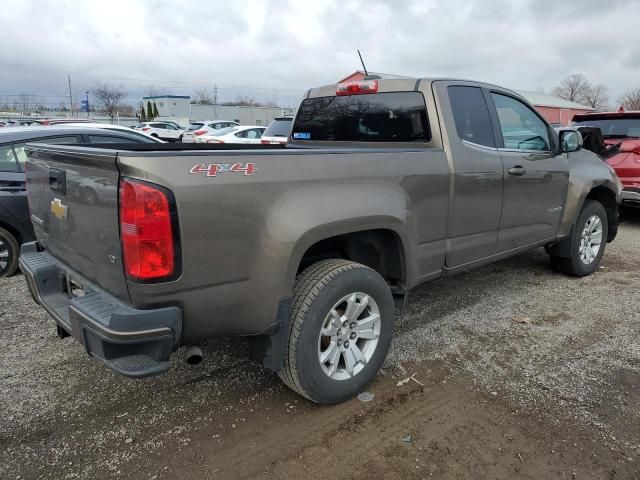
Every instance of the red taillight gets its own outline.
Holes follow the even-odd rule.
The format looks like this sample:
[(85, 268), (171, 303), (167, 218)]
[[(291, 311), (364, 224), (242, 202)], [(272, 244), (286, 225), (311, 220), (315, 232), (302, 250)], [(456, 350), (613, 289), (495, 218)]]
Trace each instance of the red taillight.
[(194, 131), (193, 134), (197, 136), (203, 135), (207, 133), (207, 131), (205, 130), (196, 130), (198, 131)]
[(269, 144), (272, 143), (268, 140), (263, 140), (265, 139), (261, 140), (261, 144)]
[(363, 81), (344, 83), (339, 83), (336, 88), (336, 95), (339, 96), (352, 95), (365, 94), (376, 93), (378, 90), (378, 82), (375, 80), (370, 80), (368, 81)]
[(125, 269), (127, 274), (135, 279), (150, 280), (171, 276), (175, 273), (176, 265), (175, 250), (170, 201), (167, 193), (162, 189), (156, 186), (127, 179), (122, 179), (119, 186), (120, 210), (120, 229)]
[(142, 131), (146, 131), (150, 130), (150, 127), (144, 127), (143, 126)]
[(217, 139), (210, 139), (206, 140), (206, 143), (220, 143), (218, 144), (226, 143), (223, 140)]

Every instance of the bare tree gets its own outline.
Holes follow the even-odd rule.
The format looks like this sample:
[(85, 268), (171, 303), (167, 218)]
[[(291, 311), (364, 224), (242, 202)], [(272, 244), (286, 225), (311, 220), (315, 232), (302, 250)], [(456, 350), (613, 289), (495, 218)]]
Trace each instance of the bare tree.
[(585, 101), (585, 96), (591, 87), (590, 83), (583, 74), (573, 74), (566, 77), (561, 81), (560, 85), (553, 90), (553, 94), (558, 97), (574, 102), (581, 103)]
[(149, 84), (142, 86), (143, 90), (146, 97), (156, 97), (160, 95), (160, 88), (158, 85), (151, 83), (153, 84)]
[(249, 95), (238, 95), (235, 100), (236, 101), (222, 103), (222, 105), (238, 106), (264, 106), (263, 104), (255, 100), (255, 98)]
[(191, 103), (196, 104), (207, 105), (211, 105), (215, 104), (216, 100), (216, 93), (211, 89), (202, 88), (204, 89), (197, 89), (191, 99)]
[(619, 98), (619, 104), (627, 110), (640, 110), (640, 87), (628, 90)]
[(112, 119), (121, 104), (122, 100), (126, 97), (126, 93), (123, 89), (122, 85), (117, 86), (105, 83), (97, 83), (91, 93), (96, 97), (98, 104), (102, 106), (103, 109)]
[(590, 85), (590, 86), (585, 93), (584, 97), (583, 102), (593, 108), (597, 111), (604, 111), (608, 110), (608, 101), (609, 103), (608, 88), (603, 84), (599, 84), (595, 85)]
[(29, 95), (25, 93), (21, 93), (18, 98), (19, 103), (22, 110), (26, 112), (30, 109), (30, 95)]

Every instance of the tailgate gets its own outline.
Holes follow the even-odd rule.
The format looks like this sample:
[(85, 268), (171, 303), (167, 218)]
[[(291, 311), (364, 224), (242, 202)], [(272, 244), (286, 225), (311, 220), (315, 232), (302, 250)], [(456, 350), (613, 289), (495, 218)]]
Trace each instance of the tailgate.
[(30, 153), (26, 168), (27, 190), (32, 223), (40, 245), (70, 269), (72, 274), (76, 272), (121, 299), (128, 300), (129, 296), (122, 261), (118, 214), (118, 189), (119, 173), (116, 167), (116, 151), (81, 147), (49, 147), (41, 145), (28, 145)]

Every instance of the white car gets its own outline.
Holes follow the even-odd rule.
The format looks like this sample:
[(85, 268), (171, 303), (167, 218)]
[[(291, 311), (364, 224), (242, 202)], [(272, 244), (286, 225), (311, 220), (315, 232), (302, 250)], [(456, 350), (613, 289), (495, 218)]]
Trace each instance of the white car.
[(261, 139), (261, 144), (286, 144), (292, 127), (293, 117), (277, 117), (269, 124)]
[(239, 126), (238, 122), (225, 120), (213, 120), (209, 121), (196, 121), (192, 122), (184, 133), (182, 138), (182, 142), (189, 143), (193, 143), (198, 136), (205, 135), (212, 135), (217, 131), (228, 127)]
[(134, 130), (142, 132), (148, 135), (168, 141), (182, 141), (184, 130), (177, 127), (175, 123), (171, 122), (154, 121), (152, 122), (146, 122), (135, 125)]
[(195, 138), (195, 143), (207, 143), (220, 144), (224, 143), (229, 144), (260, 144), (261, 138), (267, 127), (261, 126), (235, 126), (216, 131), (213, 135), (201, 135)]

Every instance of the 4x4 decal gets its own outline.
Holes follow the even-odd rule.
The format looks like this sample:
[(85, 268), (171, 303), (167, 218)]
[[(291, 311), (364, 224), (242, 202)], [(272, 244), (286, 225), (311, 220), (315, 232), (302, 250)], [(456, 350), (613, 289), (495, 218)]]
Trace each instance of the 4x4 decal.
[(256, 172), (255, 163), (248, 163), (244, 164), (240, 163), (231, 164), (214, 163), (210, 164), (197, 164), (192, 167), (189, 173), (192, 174), (204, 173), (209, 177), (216, 177), (218, 174), (226, 172), (237, 173), (242, 173), (245, 175), (251, 175)]

